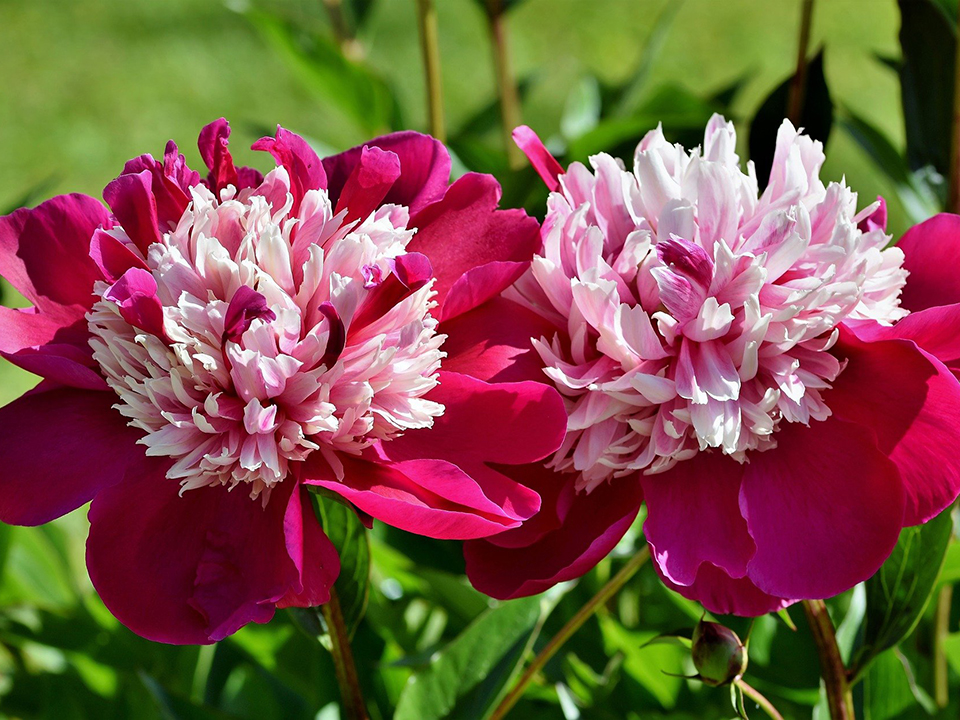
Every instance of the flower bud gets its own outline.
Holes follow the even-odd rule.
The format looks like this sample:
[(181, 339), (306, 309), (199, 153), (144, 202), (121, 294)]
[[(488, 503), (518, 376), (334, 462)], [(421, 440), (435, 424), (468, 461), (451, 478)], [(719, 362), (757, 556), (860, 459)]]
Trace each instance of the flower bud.
[(748, 657), (746, 648), (735, 633), (722, 625), (701, 620), (695, 629), (692, 640), (692, 659), (702, 681), (711, 686), (720, 686), (729, 684), (739, 679), (747, 669)]

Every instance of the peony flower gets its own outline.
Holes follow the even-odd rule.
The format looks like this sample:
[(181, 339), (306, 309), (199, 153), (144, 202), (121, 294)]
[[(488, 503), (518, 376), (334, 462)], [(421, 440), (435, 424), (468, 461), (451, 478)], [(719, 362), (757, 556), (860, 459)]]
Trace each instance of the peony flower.
[(84, 195), (61, 196), (0, 219), (0, 270), (34, 306), (25, 310), (1, 309), (0, 353), (44, 379), (37, 388), (0, 410), (0, 453), (4, 458), (0, 520), (25, 525), (44, 523), (91, 500), (87, 562), (91, 578), (107, 607), (128, 627), (147, 638), (172, 643), (206, 643), (221, 639), (249, 622), (267, 622), (277, 607), (322, 605), (340, 569), (337, 554), (313, 514), (306, 488), (315, 485), (343, 496), (362, 516), (435, 538), (477, 538), (517, 527), (540, 508), (537, 494), (493, 468), (543, 459), (559, 447), (566, 419), (559, 395), (539, 382), (483, 382), (446, 368), (458, 358), (445, 344), (444, 323), (472, 310), (497, 315), (487, 302), (524, 272), (538, 243), (538, 224), (519, 210), (497, 211), (499, 185), (489, 176), (467, 175), (448, 187), (451, 160), (440, 142), (412, 132), (391, 135), (322, 161), (300, 137), (282, 129), (253, 145), (278, 161), (267, 175), (235, 166), (228, 149), (229, 125), (222, 119), (202, 129), (198, 146), (210, 173), (204, 179), (188, 168), (172, 141), (160, 161), (146, 155), (133, 159), (103, 193), (110, 210)]
[[(476, 587), (500, 599), (531, 594), (585, 573), (614, 547), (646, 501), (645, 533), (657, 568), (667, 585), (716, 612), (757, 616), (800, 599), (832, 596), (871, 576), (891, 552), (902, 527), (924, 522), (946, 508), (960, 493), (960, 461), (952, 450), (960, 439), (960, 387), (942, 362), (918, 344), (898, 338), (911, 318), (899, 300), (907, 276), (901, 249), (888, 246), (882, 200), (857, 212), (857, 196), (842, 183), (823, 184), (818, 176), (824, 158), (821, 145), (783, 122), (767, 188), (760, 194), (752, 163), (740, 168), (733, 125), (714, 115), (707, 127), (703, 147), (691, 152), (667, 142), (659, 128), (647, 134), (637, 149), (632, 172), (607, 154), (591, 158), (592, 170), (576, 162), (564, 172), (530, 129), (520, 127), (514, 135), (552, 192), (542, 230), (542, 250), (509, 295), (551, 326), (534, 341), (545, 374), (565, 398), (568, 434), (547, 468), (515, 474), (542, 495), (544, 508), (521, 528), (466, 544), (467, 571)], [(934, 261), (930, 271), (946, 277), (945, 264)], [(948, 326), (935, 317), (930, 330), (943, 333)]]

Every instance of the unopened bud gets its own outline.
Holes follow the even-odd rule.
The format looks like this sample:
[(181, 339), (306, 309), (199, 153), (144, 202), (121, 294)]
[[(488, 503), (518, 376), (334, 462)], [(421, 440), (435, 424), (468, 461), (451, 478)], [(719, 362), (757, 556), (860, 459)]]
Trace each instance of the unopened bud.
[(734, 632), (719, 624), (701, 620), (695, 628), (692, 640), (692, 659), (702, 681), (711, 686), (727, 685), (739, 679), (747, 668), (748, 656), (745, 646)]

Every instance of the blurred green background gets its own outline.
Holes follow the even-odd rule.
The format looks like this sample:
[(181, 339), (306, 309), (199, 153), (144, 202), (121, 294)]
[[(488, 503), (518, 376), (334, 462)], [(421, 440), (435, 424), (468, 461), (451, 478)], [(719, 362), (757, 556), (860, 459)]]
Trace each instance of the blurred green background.
[[(309, 138), (323, 152), (339, 151), (388, 129), (428, 129), (415, 0), (353, 0), (348, 25), (362, 15), (348, 62), (336, 53), (328, 14), (321, 0), (0, 0), (0, 210), (37, 202), (55, 193), (77, 191), (97, 196), (128, 159), (147, 151), (159, 156), (167, 139), (175, 138), (193, 168), (202, 167), (194, 142), (201, 126), (223, 115), (233, 124), (232, 149), (238, 162), (265, 168), (270, 164), (247, 148), (278, 123)], [(330, 659), (285, 616), (265, 628), (251, 627), (213, 648), (166, 648), (136, 638), (114, 622), (92, 591), (83, 566), (84, 513), (80, 511), (42, 529), (0, 528), (0, 717), (274, 717), (337, 718)], [(696, 135), (713, 109), (724, 108), (740, 131), (741, 157), (747, 156), (747, 131), (759, 107), (795, 70), (800, 0), (524, 0), (512, 3), (506, 22), (514, 71), (522, 92), (522, 118), (558, 151), (578, 160), (589, 149), (624, 147), (624, 137), (603, 144), (609, 98), (624, 109), (630, 147), (657, 122)], [(408, 681), (483, 612), (491, 643), (520, 621), (518, 640), (536, 637), (517, 617), (545, 622), (542, 637), (549, 637), (634, 550), (639, 531), (579, 584), (539, 603), (496, 607), (466, 586), (456, 545), (438, 546), (380, 527), (371, 542), (373, 576), (369, 612), (358, 630), (356, 647), (376, 717), (388, 717)], [(690, 672), (683, 650), (671, 645), (642, 646), (657, 634), (692, 626), (702, 611), (664, 589), (648, 566), (545, 672), (546, 676), (517, 710), (517, 718), (730, 717), (729, 694), (664, 674)], [(905, 133), (898, 75), (900, 13), (894, 0), (820, 0), (815, 9), (810, 50), (824, 49), (824, 74), (835, 108), (823, 178), (847, 181), (868, 205), (879, 193), (889, 198), (890, 230), (896, 237), (918, 219), (844, 120), (864, 121), (903, 154)], [(545, 194), (530, 170), (515, 172), (507, 167), (496, 111), (497, 94), (486, 15), (478, 0), (437, 0), (446, 127), (460, 170), (494, 171), (505, 185), (505, 202), (539, 208)], [(773, 698), (787, 717), (809, 717), (821, 699), (811, 641), (797, 611), (798, 632), (769, 616), (754, 628), (751, 681)], [(872, 717), (917, 717), (933, 704), (920, 686), (930, 680), (929, 635), (919, 634), (910, 659), (887, 652), (859, 691), (858, 703), (875, 704)], [(838, 618), (851, 616), (843, 642), (852, 647), (866, 603), (862, 589), (831, 604)], [(6, 364), (0, 366), (0, 404), (9, 402), (36, 381)], [(449, 716), (476, 717), (486, 691), (479, 678)], [(891, 695), (863, 700), (869, 683)], [(397, 718), (419, 718), (411, 700)], [(960, 577), (960, 555), (947, 562)], [(960, 638), (950, 646), (960, 666)], [(4, 303), (19, 302), (5, 286)]]

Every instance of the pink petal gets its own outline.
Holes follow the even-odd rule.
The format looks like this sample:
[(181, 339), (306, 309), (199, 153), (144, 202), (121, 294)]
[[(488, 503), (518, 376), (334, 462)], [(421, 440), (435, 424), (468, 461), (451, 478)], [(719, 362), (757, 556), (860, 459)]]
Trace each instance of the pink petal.
[(886, 339), (899, 338), (913, 341), (924, 351), (932, 355), (945, 365), (955, 371), (960, 365), (960, 304), (955, 304), (928, 308), (914, 312), (899, 321), (892, 328), (873, 323), (858, 325), (855, 329), (855, 333), (861, 340), (869, 342)]
[(276, 314), (270, 309), (264, 296), (249, 286), (242, 285), (237, 290), (230, 302), (224, 317), (224, 338), (236, 343), (254, 320), (261, 319), (269, 323), (276, 319)]
[[(849, 332), (842, 333), (836, 352), (848, 360), (848, 364), (824, 399), (837, 417), (871, 428), (881, 449), (896, 465), (906, 492), (905, 526), (919, 524), (935, 516), (952, 503), (960, 493), (960, 456), (954, 450), (960, 446), (960, 387), (955, 378), (943, 364), (908, 340), (896, 339), (902, 333), (898, 325), (891, 328), (875, 327), (871, 341), (860, 340)], [(946, 308), (936, 308), (924, 312), (942, 315)], [(956, 325), (948, 325), (950, 329), (956, 333)]]
[(373, 287), (372, 292), (368, 293), (354, 315), (350, 325), (350, 333), (355, 334), (381, 317), (403, 300), (421, 288), (434, 276), (430, 261), (421, 253), (407, 253), (396, 258), (393, 262), (392, 272)]
[(429, 537), (441, 539), (470, 539), (488, 536), (519, 525), (520, 521), (506, 513), (488, 497), (474, 480), (454, 464), (440, 460), (416, 460), (394, 463), (339, 456), (344, 468), (344, 480), (338, 480), (334, 472), (316, 452), (304, 465), (303, 483), (319, 486), (340, 494), (362, 511), (395, 527)]
[(904, 508), (904, 490), (896, 466), (877, 449), (875, 438), (868, 429), (833, 418), (807, 426), (791, 423), (777, 431), (777, 448), (753, 454), (744, 471), (739, 506), (758, 550), (748, 565), (748, 577), (765, 593), (786, 598), (822, 598), (837, 594), (872, 576), (891, 552), (901, 531)]
[(395, 153), (383, 150), (375, 146), (364, 146), (361, 151), (360, 158), (346, 182), (338, 198), (335, 212), (347, 211), (343, 222), (347, 223), (365, 219), (377, 209), (393, 185), (401, 175), (400, 161)]
[(748, 577), (732, 578), (715, 565), (704, 563), (700, 568), (695, 581), (689, 585), (677, 585), (664, 576), (659, 566), (655, 562), (654, 566), (666, 586), (682, 595), (703, 605), (705, 609), (716, 614), (731, 614), (743, 617), (754, 617), (778, 611), (790, 605), (795, 601), (769, 595), (758, 588)]
[(284, 531), (287, 553), (298, 569), (300, 576), (300, 588), (291, 587), (285, 596), (278, 601), (277, 607), (315, 607), (329, 602), (331, 589), (340, 571), (340, 560), (336, 549), (322, 530), (306, 488), (301, 488), (291, 494), (284, 520)]
[(910, 273), (901, 297), (901, 305), (912, 311), (960, 302), (960, 275), (956, 271), (956, 262), (960, 252), (960, 215), (942, 213), (913, 227), (905, 233), (897, 245), (905, 254), (904, 266)]
[(302, 137), (284, 129), (278, 125), (275, 137), (265, 137), (253, 143), (252, 150), (269, 152), (287, 171), (290, 179), (291, 191), (294, 199), (293, 212), (297, 212), (304, 194), (309, 190), (327, 188), (327, 177), (324, 167), (316, 153)]
[(536, 133), (527, 126), (523, 125), (514, 129), (512, 136), (518, 147), (522, 150), (549, 190), (554, 193), (560, 189), (559, 176), (564, 174), (564, 169), (546, 148)]
[[(428, 206), (411, 218), (411, 226), (420, 228), (406, 250), (420, 252), (430, 258), (437, 280), (438, 301), (442, 306), (449, 291), (464, 274), (476, 267), (494, 262), (529, 263), (540, 244), (538, 222), (521, 210), (496, 210), (501, 194), (500, 186), (492, 176), (468, 173), (455, 182), (448, 190), (443, 199)], [(497, 283), (490, 288), (490, 297), (505, 289), (511, 274), (496, 273), (488, 275), (488, 279)], [(461, 301), (461, 312), (467, 309)]]
[(153, 176), (148, 169), (137, 174), (121, 175), (106, 186), (103, 192), (104, 199), (111, 209), (117, 220), (140, 251), (145, 257), (150, 245), (161, 241), (156, 203), (152, 190)]
[(289, 554), (286, 537), (302, 535), (296, 512), (287, 512), (288, 504), (296, 493), (295, 483), (282, 483), (273, 491), (266, 509), (240, 488), (232, 493), (222, 486), (204, 487), (179, 494), (179, 483), (164, 476), (169, 462), (145, 457), (139, 466), (130, 469), (124, 482), (98, 494), (89, 513), (91, 526), (87, 546), (87, 564), (92, 582), (109, 610), (129, 629), (153, 641), (177, 644), (205, 644), (222, 639), (249, 622), (266, 622), (273, 616), (276, 603), (302, 590), (301, 573)]
[(126, 271), (123, 276), (104, 293), (103, 298), (116, 304), (122, 317), (131, 325), (166, 340), (167, 336), (164, 329), (163, 307), (157, 295), (157, 282), (149, 271), (134, 267)]
[[(666, 578), (679, 585), (693, 585), (701, 565), (709, 563), (721, 567), (730, 577), (739, 578), (746, 576), (747, 566), (756, 549), (739, 508), (739, 498), (744, 466), (721, 453), (703, 451), (691, 459), (680, 462), (668, 472), (640, 476), (648, 512), (644, 532), (651, 547), (653, 558)], [(627, 482), (628, 478), (612, 481)]]
[(479, 307), (487, 301), (497, 297), (508, 287), (521, 277), (529, 266), (528, 262), (491, 262), (466, 271), (452, 286), (443, 304), (442, 319), (446, 320)]
[(443, 144), (429, 136), (410, 131), (406, 131), (383, 136), (323, 160), (331, 200), (336, 202), (359, 161), (364, 147), (376, 147), (396, 154), (400, 161), (401, 174), (382, 202), (407, 206), (413, 214), (428, 204), (440, 199), (448, 186), (451, 164), (449, 154)]
[(198, 138), (198, 147), (202, 158), (209, 170), (209, 174), (205, 182), (212, 191), (219, 197), (220, 190), (230, 185), (238, 188), (239, 182), (239, 176), (228, 147), (231, 129), (225, 118), (221, 118), (203, 127)]
[(6, 523), (22, 525), (39, 525), (66, 514), (87, 502), (99, 492), (120, 481), (129, 462), (143, 455), (143, 449), (135, 444), (141, 433), (126, 426), (127, 420), (111, 407), (117, 400), (113, 393), (55, 387), (47, 390), (26, 395), (0, 409), (0, 455), (3, 459), (3, 471), (0, 475), (0, 519)]
[[(486, 540), (471, 541), (464, 544), (467, 575), (476, 589), (498, 599), (507, 599), (537, 594), (560, 582), (577, 578), (591, 569), (610, 552), (635, 520), (642, 500), (640, 484), (635, 479), (623, 478), (598, 487), (589, 494), (577, 494), (570, 502), (569, 510), (564, 511), (561, 525), (527, 545), (518, 547), (505, 547), (505, 539), (509, 533)], [(572, 482), (572, 476), (556, 475), (557, 482)]]
[(139, 268), (146, 271), (148, 268), (144, 261), (140, 258), (125, 245), (113, 236), (106, 232), (99, 230), (94, 233), (90, 246), (90, 256), (108, 282), (116, 282), (129, 268)]
[(188, 167), (184, 157), (179, 151), (175, 142), (171, 140), (167, 144), (162, 162), (158, 161), (148, 154), (142, 155), (127, 162), (124, 167), (122, 175), (137, 174), (147, 170), (151, 173), (152, 181), (151, 189), (155, 200), (160, 228), (167, 229), (176, 225), (191, 200), (190, 188), (200, 183), (200, 175)]
[(877, 200), (879, 204), (873, 212), (858, 223), (858, 228), (862, 233), (871, 232), (875, 230), (886, 231), (888, 215), (885, 199), (881, 196), (877, 196)]
[(45, 312), (57, 306), (78, 306), (70, 311), (73, 320), (80, 319), (93, 302), (93, 284), (103, 276), (89, 256), (90, 242), (96, 228), (110, 224), (107, 212), (96, 199), (84, 195), (75, 194), (55, 197), (32, 209), (21, 209), (0, 219), (0, 272), (19, 292)]
[(514, 302), (497, 297), (469, 312), (443, 322), (439, 330), (448, 336), (443, 348), (448, 355), (442, 366), (448, 371), (467, 375), (489, 382), (514, 382), (526, 380), (545, 380), (542, 363), (538, 353), (533, 348), (531, 338), (550, 337), (557, 331), (549, 322), (530, 310)]

